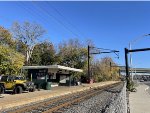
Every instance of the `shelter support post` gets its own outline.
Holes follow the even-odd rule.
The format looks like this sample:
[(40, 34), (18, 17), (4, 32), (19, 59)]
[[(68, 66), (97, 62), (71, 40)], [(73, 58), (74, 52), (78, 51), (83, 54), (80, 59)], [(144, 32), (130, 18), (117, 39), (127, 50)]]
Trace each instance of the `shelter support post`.
[(69, 86), (71, 86), (71, 75), (69, 75)]

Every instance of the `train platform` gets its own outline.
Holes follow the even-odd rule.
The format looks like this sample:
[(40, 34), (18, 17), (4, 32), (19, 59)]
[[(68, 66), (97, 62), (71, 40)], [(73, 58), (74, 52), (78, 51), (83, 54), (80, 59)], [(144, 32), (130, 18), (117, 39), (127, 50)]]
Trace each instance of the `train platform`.
[(129, 96), (130, 111), (130, 113), (150, 113), (150, 95), (148, 90), (150, 90), (149, 87), (149, 85), (145, 85), (149, 83), (140, 83), (138, 87), (137, 88), (137, 92), (131, 92)]
[(43, 90), (32, 92), (25, 92), (21, 94), (14, 94), (16, 95), (9, 94), (5, 94), (1, 95), (5, 97), (1, 98), (0, 99), (0, 111), (6, 109), (19, 106), (28, 104), (34, 102), (39, 102), (45, 99), (50, 98), (51, 98), (64, 95), (73, 93), (82, 91), (87, 90), (91, 88), (94, 88), (103, 86), (116, 83), (119, 81), (106, 81), (108, 82), (104, 82), (89, 84), (84, 84), (77, 86), (60, 86), (51, 88), (51, 90)]

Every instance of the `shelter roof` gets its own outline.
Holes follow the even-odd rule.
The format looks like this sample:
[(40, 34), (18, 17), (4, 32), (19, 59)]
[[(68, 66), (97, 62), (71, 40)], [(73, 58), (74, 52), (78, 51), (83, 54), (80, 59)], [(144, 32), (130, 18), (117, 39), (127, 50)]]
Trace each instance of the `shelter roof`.
[(48, 65), (46, 66), (23, 66), (22, 70), (23, 69), (59, 69), (71, 71), (76, 72), (83, 72), (83, 70), (82, 69), (78, 69), (64, 66), (58, 65)]

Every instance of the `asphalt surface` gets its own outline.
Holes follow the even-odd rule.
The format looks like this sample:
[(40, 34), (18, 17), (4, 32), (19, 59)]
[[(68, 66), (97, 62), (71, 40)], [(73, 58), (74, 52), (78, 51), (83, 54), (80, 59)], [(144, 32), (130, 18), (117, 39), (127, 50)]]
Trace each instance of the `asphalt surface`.
[(150, 113), (150, 82), (140, 82), (138, 86), (137, 87), (137, 92), (131, 92), (129, 96), (130, 108), (130, 113)]
[(150, 82), (144, 82), (144, 84), (149, 86), (149, 89), (147, 91), (149, 94), (150, 96)]

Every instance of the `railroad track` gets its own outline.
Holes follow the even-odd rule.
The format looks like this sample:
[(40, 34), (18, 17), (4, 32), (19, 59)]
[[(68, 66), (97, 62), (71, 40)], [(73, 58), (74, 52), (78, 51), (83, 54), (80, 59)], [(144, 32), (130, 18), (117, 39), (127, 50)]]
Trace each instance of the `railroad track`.
[(83, 91), (75, 93), (62, 96), (52, 99), (38, 103), (30, 105), (31, 106), (25, 106), (21, 108), (12, 110), (4, 113), (61, 113), (70, 106), (83, 101), (92, 97), (93, 96), (97, 95), (103, 91), (108, 89), (111, 88), (112, 88), (119, 85), (120, 84), (122, 83), (120, 82), (118, 83), (116, 83), (112, 85), (109, 85), (96, 88), (92, 88), (88, 90)]

